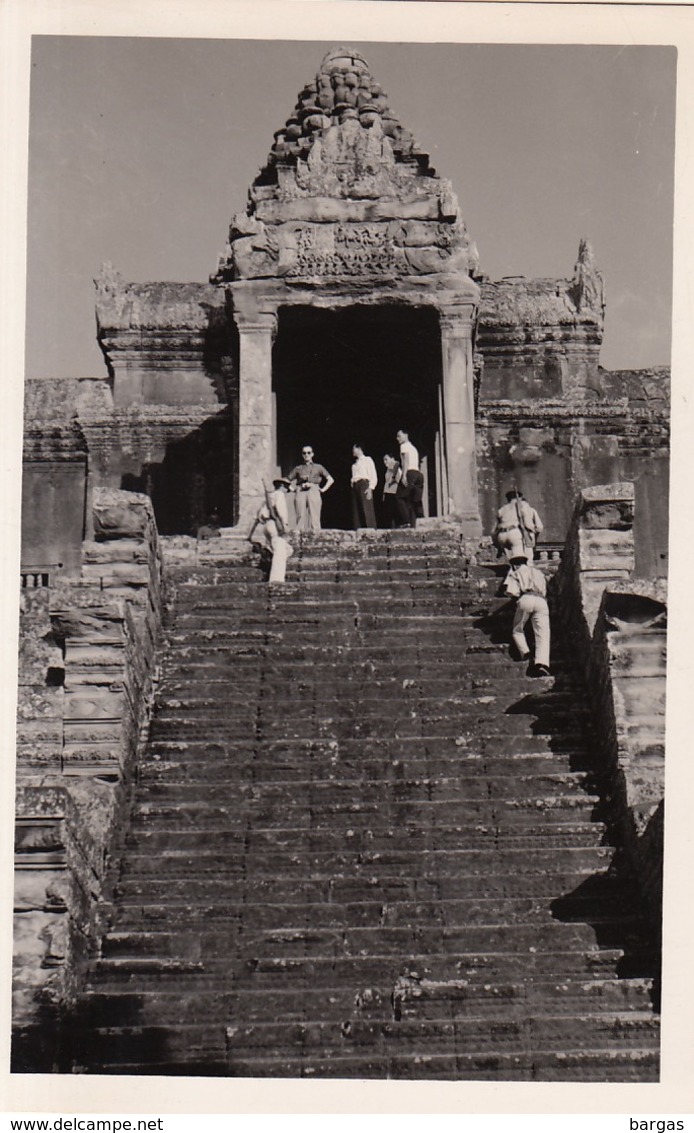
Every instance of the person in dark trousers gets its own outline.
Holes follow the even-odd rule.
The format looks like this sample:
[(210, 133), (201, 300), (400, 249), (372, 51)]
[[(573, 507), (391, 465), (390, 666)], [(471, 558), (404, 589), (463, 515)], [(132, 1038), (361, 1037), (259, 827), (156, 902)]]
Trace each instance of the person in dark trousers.
[(408, 433), (401, 428), (396, 434), (396, 438), (400, 447), (400, 462), (402, 473), (402, 484), (398, 491), (399, 509), (405, 520), (405, 525), (415, 528), (416, 520), (423, 517), (423, 497), (424, 477), (420, 470), (420, 463), (419, 452), (409, 439)]
[(383, 460), (386, 470), (382, 498), (384, 524), (386, 528), (395, 528), (407, 522), (407, 512), (403, 520), (399, 506), (398, 494), (401, 488), (402, 472), (400, 465), (396, 458), (390, 454), (385, 454)]
[(353, 461), (351, 472), (351, 484), (352, 518), (354, 529), (365, 528), (377, 528), (374, 502), (374, 492), (377, 486), (377, 474), (374, 462), (370, 456), (365, 456), (362, 445), (354, 444), (352, 449)]

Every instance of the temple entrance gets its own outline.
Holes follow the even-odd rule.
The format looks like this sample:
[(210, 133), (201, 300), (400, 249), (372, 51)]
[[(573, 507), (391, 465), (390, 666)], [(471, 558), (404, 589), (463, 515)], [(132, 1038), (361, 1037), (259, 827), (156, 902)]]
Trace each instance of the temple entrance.
[(313, 307), (288, 307), (280, 309), (278, 331), (273, 353), (273, 385), (276, 413), (276, 460), (284, 475), (299, 462), (302, 444), (309, 443), (314, 448), (316, 461), (323, 464), (335, 478), (335, 484), (323, 499), (323, 526), (327, 528), (351, 528), (350, 477), (353, 444), (358, 442), (375, 461), (380, 480), (376, 498), (379, 526), (383, 521), (380, 500), (384, 472), (383, 454), (399, 455), (395, 435), (399, 427), (407, 431), (423, 459), (426, 482), (425, 515), (441, 514), (441, 455), (440, 428), (441, 348), (438, 315), (434, 308), (359, 305), (337, 310), (324, 310)]

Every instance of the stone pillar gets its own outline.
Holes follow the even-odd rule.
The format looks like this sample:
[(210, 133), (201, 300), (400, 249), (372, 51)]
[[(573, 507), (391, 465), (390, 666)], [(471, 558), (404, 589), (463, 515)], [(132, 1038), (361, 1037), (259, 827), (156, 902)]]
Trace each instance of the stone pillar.
[(454, 310), (441, 310), (440, 317), (442, 356), (442, 375), (444, 442), (447, 471), (448, 499), (444, 503), (444, 513), (461, 520), (464, 533), (474, 538), (482, 534), (477, 486), (474, 399), (474, 380), (472, 338), (474, 307), (466, 305)]
[(243, 527), (251, 522), (263, 498), (263, 478), (269, 483), (275, 471), (275, 456), (273, 440), (272, 347), (277, 327), (277, 318), (275, 313), (256, 313), (251, 320), (236, 310), (234, 314), (239, 336), (239, 418), (238, 471), (239, 499), (238, 524)]

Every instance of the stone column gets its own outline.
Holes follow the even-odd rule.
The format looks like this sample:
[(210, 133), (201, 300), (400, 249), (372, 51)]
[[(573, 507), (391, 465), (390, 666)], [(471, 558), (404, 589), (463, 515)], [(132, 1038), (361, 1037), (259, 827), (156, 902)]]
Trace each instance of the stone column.
[(252, 319), (245, 318), (238, 312), (234, 312), (239, 336), (239, 415), (238, 470), (239, 499), (238, 524), (244, 526), (251, 522), (263, 498), (263, 478), (269, 483), (275, 469), (275, 456), (273, 440), (272, 371), (272, 346), (277, 327), (277, 318), (275, 313), (256, 313)]
[(464, 534), (477, 538), (482, 532), (477, 489), (472, 336), (474, 307), (466, 305), (454, 310), (445, 309), (440, 312), (442, 355), (442, 368), (443, 420), (448, 492), (448, 499), (444, 503), (444, 513), (462, 521)]

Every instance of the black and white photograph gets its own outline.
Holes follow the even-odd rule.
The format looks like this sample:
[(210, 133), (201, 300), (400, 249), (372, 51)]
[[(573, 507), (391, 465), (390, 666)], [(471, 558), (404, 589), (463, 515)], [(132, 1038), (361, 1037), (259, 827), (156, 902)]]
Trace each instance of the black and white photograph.
[[(379, 3), (255, 5), (278, 14), (264, 34), (228, 20), (216, 35), (149, 20), (141, 31), (57, 22), (30, 34), (27, 91), (24, 363), (10, 377), (22, 409), (14, 508), (19, 561), (2, 562), (18, 660), (6, 653), (15, 713), (11, 1071), (13, 1082), (108, 1079), (112, 1108), (118, 1077), (150, 1079), (165, 1112), (166, 1079), (340, 1082), (657, 1087), (662, 1083), (669, 933), (663, 930), (668, 605), (672, 603), (670, 506), (677, 97), (681, 56), (675, 36), (639, 33), (553, 37), (450, 32), (463, 4)], [(407, 8), (420, 14), (408, 36)]]

